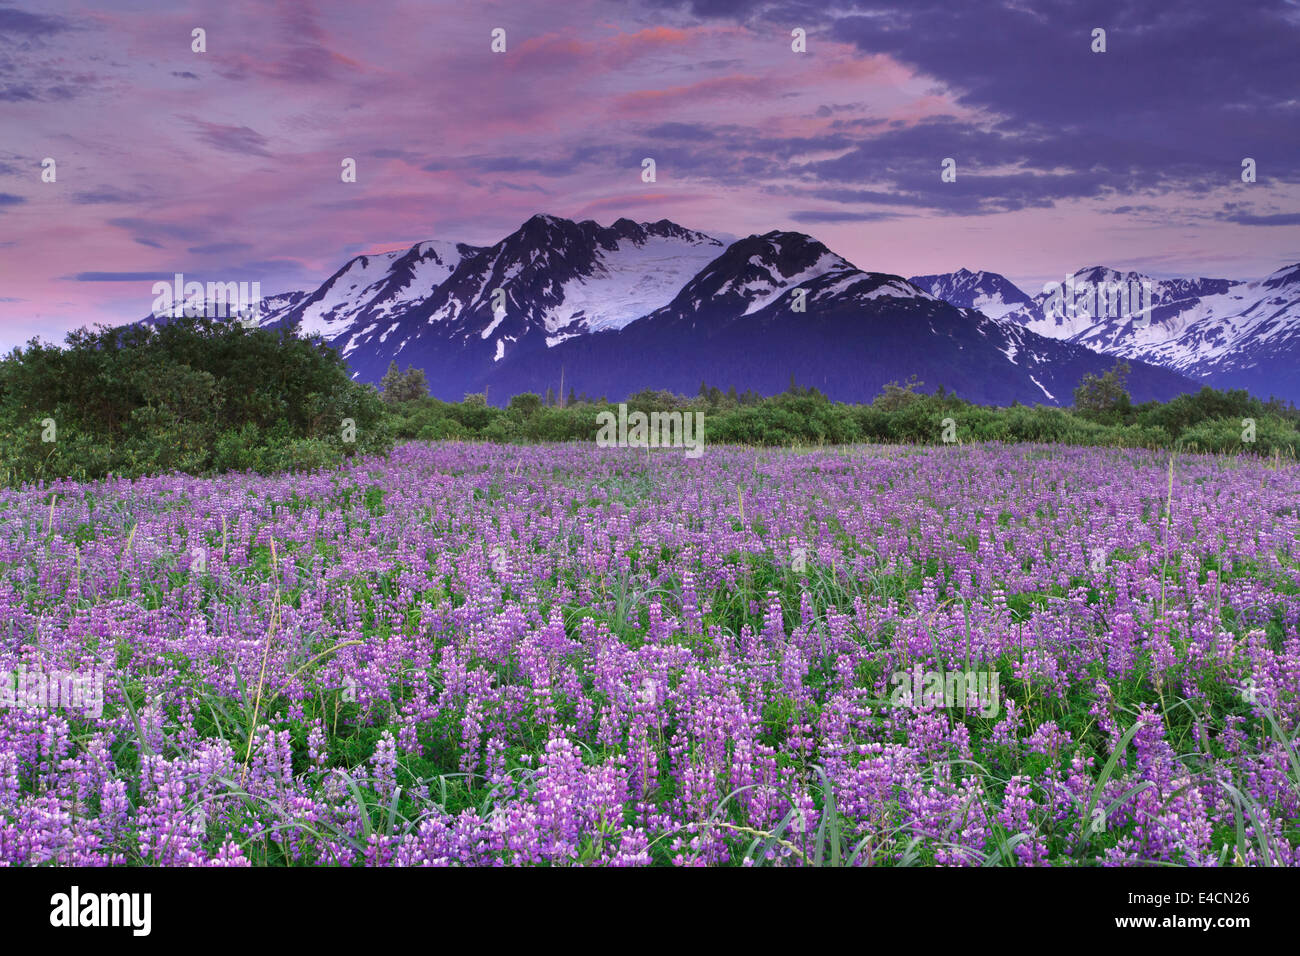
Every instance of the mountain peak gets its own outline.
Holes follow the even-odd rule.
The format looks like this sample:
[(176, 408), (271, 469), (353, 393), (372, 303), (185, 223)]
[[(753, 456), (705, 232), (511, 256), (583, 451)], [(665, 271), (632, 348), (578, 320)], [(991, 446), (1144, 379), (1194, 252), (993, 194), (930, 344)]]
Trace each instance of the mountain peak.
[(575, 227), (577, 224), (570, 220), (550, 214), (538, 213), (532, 216), (521, 225), (518, 232), (529, 234), (545, 233), (558, 228)]
[(1300, 283), (1300, 263), (1296, 263), (1277, 270), (1266, 278), (1263, 284), (1268, 288), (1277, 288)]
[(1073, 275), (1073, 279), (1091, 282), (1106, 282), (1115, 281), (1120, 278), (1142, 278), (1137, 272), (1130, 270), (1126, 272), (1110, 267), (1099, 265), (1078, 269)]
[(952, 273), (912, 276), (909, 281), (916, 287), (957, 307), (977, 310), (994, 319), (1000, 319), (1012, 312), (1032, 304), (1031, 297), (1001, 274), (981, 270), (973, 271), (963, 267)]
[(680, 313), (692, 313), (705, 304), (712, 306), (722, 305), (747, 316), (779, 298), (794, 287), (830, 273), (858, 273), (857, 269), (818, 241), (803, 233), (779, 230), (760, 235), (754, 234), (732, 243), (682, 288), (670, 306)]

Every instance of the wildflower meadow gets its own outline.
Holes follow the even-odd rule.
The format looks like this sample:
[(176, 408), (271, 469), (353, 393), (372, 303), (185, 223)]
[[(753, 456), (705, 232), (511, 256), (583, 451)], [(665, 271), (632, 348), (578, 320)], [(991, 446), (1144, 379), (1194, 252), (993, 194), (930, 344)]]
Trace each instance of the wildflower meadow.
[(271, 866), (559, 865), (794, 866), (1294, 865), (1300, 862), (1300, 472), (1283, 459), (1041, 444), (762, 449), (711, 444), (699, 458), (671, 448), (416, 442), (311, 472), (42, 482), (0, 490), (0, 864)]

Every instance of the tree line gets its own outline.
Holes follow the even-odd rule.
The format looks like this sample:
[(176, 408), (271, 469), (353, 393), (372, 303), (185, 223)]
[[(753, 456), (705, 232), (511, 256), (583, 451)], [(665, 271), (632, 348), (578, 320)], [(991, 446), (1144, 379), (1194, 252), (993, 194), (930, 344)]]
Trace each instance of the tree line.
[[(0, 359), (0, 483), (130, 476), (173, 471), (201, 474), (248, 470), (265, 473), (325, 468), (356, 454), (385, 453), (397, 440), (593, 441), (599, 414), (618, 405), (570, 387), (566, 393), (519, 394), (499, 408), (484, 394), (467, 394), (460, 403), (431, 398), (423, 371), (391, 365), (378, 388), (353, 381), (343, 359), (317, 339), (198, 317), (180, 319), (159, 327), (142, 325), (77, 330), (60, 347), (33, 341)], [(626, 399), (629, 412), (704, 412), (705, 442), (789, 446), (862, 442), (921, 443), (992, 441), (1110, 445), (1296, 457), (1300, 444), (1300, 414), (1293, 405), (1261, 400), (1243, 391), (1202, 390), (1164, 402), (1133, 403), (1125, 387), (1126, 366), (1122, 362), (1103, 376), (1087, 375), (1075, 391), (1073, 407), (1033, 406), (988, 407), (969, 403), (940, 386), (928, 392), (922, 382), (890, 383), (869, 403), (846, 405), (793, 381), (784, 393), (768, 396), (702, 383), (694, 396), (644, 390)]]
[[(1072, 408), (1041, 405), (983, 406), (967, 402), (940, 386), (927, 393), (922, 382), (889, 383), (870, 404), (835, 403), (815, 388), (802, 387), (792, 380), (788, 390), (772, 397), (702, 384), (694, 397), (653, 390), (636, 393), (625, 400), (629, 412), (704, 411), (706, 442), (783, 446), (865, 442), (935, 444), (951, 441), (1043, 442), (1157, 448), (1181, 448), (1191, 451), (1295, 456), (1300, 448), (1300, 412), (1290, 403), (1263, 401), (1243, 390), (1223, 391), (1207, 387), (1166, 402), (1133, 403), (1125, 386), (1128, 364), (1120, 363), (1103, 375), (1086, 375), (1074, 392)], [(493, 441), (587, 441), (595, 434), (598, 414), (618, 404), (571, 393), (562, 404), (531, 392), (514, 396), (503, 409), (490, 405), (483, 394), (467, 394), (459, 404), (428, 397), (389, 399), (399, 439), (475, 439)]]

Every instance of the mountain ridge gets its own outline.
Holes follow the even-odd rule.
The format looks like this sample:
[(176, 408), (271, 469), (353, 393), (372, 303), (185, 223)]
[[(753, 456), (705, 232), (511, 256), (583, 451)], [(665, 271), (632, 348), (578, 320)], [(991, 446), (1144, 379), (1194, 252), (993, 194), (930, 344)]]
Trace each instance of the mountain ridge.
[[(1046, 337), (1077, 343), (1118, 359), (1146, 361), (1221, 389), (1244, 388), (1259, 396), (1300, 401), (1300, 263), (1281, 267), (1262, 279), (1244, 280), (1198, 277), (1155, 279), (1132, 270), (1123, 272), (1104, 266), (1089, 266), (1067, 276), (1076, 285), (1149, 283), (1150, 312), (1139, 309), (1100, 316), (1081, 311), (1072, 316), (1046, 306), (1052, 296), (1045, 290), (1002, 316)], [(920, 278), (956, 286), (952, 273)]]
[(1152, 282), (1151, 322), (1144, 324), (1129, 315), (1067, 321), (1048, 313), (1046, 292), (1031, 297), (1000, 273), (967, 269), (908, 278), (861, 269), (808, 234), (778, 229), (727, 241), (664, 219), (639, 223), (623, 216), (607, 226), (538, 212), (492, 246), (429, 239), (401, 249), (352, 257), (315, 289), (264, 298), (258, 324), (318, 336), (340, 351), (358, 380), (377, 383), (390, 363), (424, 369), (434, 395), (454, 401), (469, 391), (490, 390), (494, 396), (553, 386), (552, 371), (564, 370), (566, 383), (590, 394), (624, 395), (631, 386), (687, 388), (681, 376), (699, 374), (711, 383), (769, 392), (785, 388), (790, 374), (843, 400), (869, 400), (884, 382), (916, 375), (933, 387), (942, 385), (973, 401), (1067, 404), (1081, 375), (1101, 373), (1122, 358), (1135, 366), (1131, 386), (1135, 399), (1162, 398), (1217, 382), (1280, 383), (1300, 399), (1300, 380), (1254, 339), (1284, 343), (1300, 352), (1300, 263), (1253, 282), (1200, 278), (1159, 280), (1094, 265), (1072, 274), (1078, 282)]

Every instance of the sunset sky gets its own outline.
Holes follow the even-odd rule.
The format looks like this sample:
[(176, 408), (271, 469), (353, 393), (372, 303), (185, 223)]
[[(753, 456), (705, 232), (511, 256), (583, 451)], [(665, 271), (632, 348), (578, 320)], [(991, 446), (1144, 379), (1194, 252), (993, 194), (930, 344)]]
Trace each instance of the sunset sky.
[[(1099, 264), (1166, 275), (1257, 278), (1300, 259), (1300, 5), (1289, 0), (1144, 2), (775, 2), (397, 2), (9, 3), (0, 2), (0, 347), (38, 336), (54, 341), (78, 325), (141, 319), (151, 307), (156, 279), (261, 281), (263, 293), (313, 288), (354, 254), (400, 248), (425, 239), (494, 243), (536, 212), (601, 222), (670, 219), (691, 228), (734, 237), (781, 228), (811, 233), (861, 268), (909, 275), (967, 268), (1003, 272), (1032, 294), (1067, 270)], [(342, 158), (356, 158), (358, 182), (341, 182)], [(642, 158), (656, 159), (657, 183), (641, 182)], [(1106, 29), (1106, 53), (1091, 53), (1093, 28)], [(790, 50), (794, 28), (807, 30), (807, 53)], [(940, 182), (945, 157), (957, 161), (957, 182)], [(496, 26), (506, 29), (506, 54), (489, 49)], [(1257, 183), (1240, 180), (1245, 157), (1257, 161)], [(40, 180), (45, 157), (57, 161), (57, 182)], [(195, 27), (206, 30), (206, 53), (190, 50)]]

